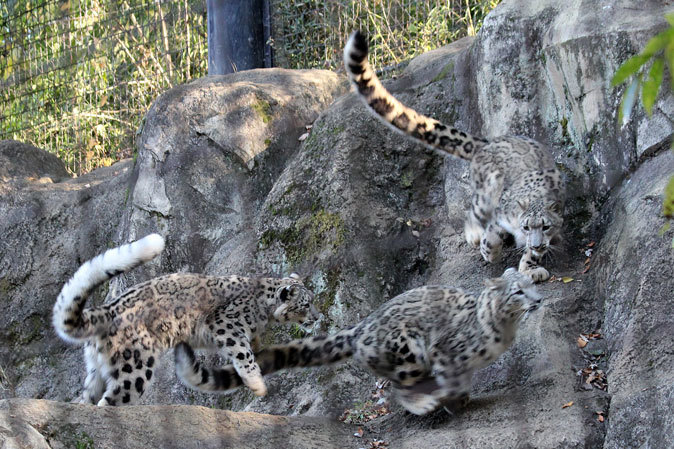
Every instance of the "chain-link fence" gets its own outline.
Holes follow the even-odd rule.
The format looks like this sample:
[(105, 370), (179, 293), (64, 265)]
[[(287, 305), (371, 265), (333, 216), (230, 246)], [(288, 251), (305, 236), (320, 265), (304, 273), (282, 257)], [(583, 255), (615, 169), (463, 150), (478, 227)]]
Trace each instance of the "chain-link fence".
[(207, 74), (206, 15), (204, 0), (161, 1), (143, 0), (4, 0), (0, 5), (0, 139), (15, 139), (29, 142), (55, 153), (64, 160), (69, 171), (77, 174), (131, 155), (135, 133), (150, 103), (167, 87)]
[[(32, 143), (58, 155), (72, 173), (79, 174), (133, 154), (135, 134), (151, 102), (168, 87), (208, 74), (206, 0), (3, 0), (0, 4), (0, 139), (15, 139)], [(291, 68), (339, 68), (344, 41), (354, 28), (369, 32), (373, 43), (371, 59), (377, 68), (389, 65), (475, 32), (485, 15), (500, 0), (270, 0), (272, 39), (276, 66)]]
[(358, 29), (368, 33), (371, 39), (371, 62), (378, 68), (397, 64), (401, 61), (451, 42), (463, 36), (475, 34), (486, 14), (498, 4), (500, 0), (271, 0), (272, 34), (276, 65), (291, 68), (320, 68), (335, 69), (340, 66), (343, 46), (351, 31)]

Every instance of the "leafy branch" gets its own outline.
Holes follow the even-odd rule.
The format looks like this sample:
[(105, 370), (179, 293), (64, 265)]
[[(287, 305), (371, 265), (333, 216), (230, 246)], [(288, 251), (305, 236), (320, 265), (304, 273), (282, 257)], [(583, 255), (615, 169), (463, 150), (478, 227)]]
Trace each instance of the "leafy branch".
[[(662, 83), (665, 63), (669, 66), (670, 74), (674, 66), (674, 12), (666, 17), (671, 26), (653, 37), (646, 45), (642, 52), (632, 57), (622, 64), (616, 72), (611, 82), (613, 87), (623, 83), (632, 78), (631, 82), (624, 95), (619, 114), (619, 119), (625, 123), (629, 120), (636, 98), (637, 89), (641, 87), (643, 107), (650, 116), (660, 87)], [(648, 74), (644, 77), (648, 61), (652, 61)], [(672, 88), (674, 91), (674, 78), (672, 78)]]
[[(642, 104), (649, 117), (652, 115), (652, 110), (663, 80), (665, 65), (667, 65), (670, 75), (670, 89), (674, 92), (674, 13), (669, 13), (665, 17), (670, 26), (649, 40), (642, 52), (630, 58), (619, 67), (611, 81), (613, 87), (631, 81), (623, 96), (619, 112), (619, 121), (624, 125), (629, 122), (637, 97), (637, 91), (641, 91)], [(663, 214), (668, 220), (659, 232), (663, 235), (670, 227), (670, 221), (674, 216), (674, 176), (671, 176), (665, 190), (663, 205)], [(674, 238), (671, 245), (674, 249)]]

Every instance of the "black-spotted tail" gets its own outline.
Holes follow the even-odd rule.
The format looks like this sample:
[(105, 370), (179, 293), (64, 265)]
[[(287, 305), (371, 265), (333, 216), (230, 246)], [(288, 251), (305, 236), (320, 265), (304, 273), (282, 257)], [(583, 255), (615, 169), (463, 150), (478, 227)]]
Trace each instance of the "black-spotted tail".
[[(339, 362), (353, 355), (353, 342), (354, 328), (349, 328), (330, 336), (320, 336), (291, 341), (287, 344), (275, 345), (261, 351), (255, 355), (255, 361), (259, 364), (263, 376), (288, 368), (320, 366)], [(188, 344), (183, 342), (175, 346), (175, 362), (177, 375), (185, 385), (195, 389), (210, 392), (223, 392), (243, 385), (243, 381), (232, 365), (220, 368), (208, 367), (197, 361), (193, 350)]]
[(432, 149), (468, 160), (472, 159), (474, 152), (486, 144), (486, 140), (471, 135), (436, 120), (423, 115), (404, 105), (385, 89), (368, 62), (368, 49), (367, 36), (356, 30), (350, 37), (344, 49), (344, 62), (346, 70), (355, 88), (370, 110), (387, 124), (391, 125), (394, 129), (414, 138)]
[(222, 368), (208, 367), (197, 361), (194, 351), (187, 343), (181, 342), (175, 348), (175, 360), (176, 374), (184, 384), (194, 389), (211, 392), (224, 392), (243, 385), (243, 381), (231, 365), (228, 367)]

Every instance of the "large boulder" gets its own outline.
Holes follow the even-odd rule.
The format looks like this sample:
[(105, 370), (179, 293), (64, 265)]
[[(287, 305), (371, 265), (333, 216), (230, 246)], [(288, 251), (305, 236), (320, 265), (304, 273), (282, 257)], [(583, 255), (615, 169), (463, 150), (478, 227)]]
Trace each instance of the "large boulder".
[[(648, 0), (636, 12), (630, 0), (613, 0), (602, 3), (511, 0), (500, 5), (487, 18), (479, 34), (415, 58), (388, 86), (404, 103), (480, 136), (515, 134), (531, 136), (549, 145), (568, 184), (564, 243), (548, 264), (555, 279), (540, 286), (546, 306), (525, 318), (515, 345), (496, 362), (475, 375), (471, 404), (452, 416), (441, 410), (427, 417), (408, 416), (394, 403), (383, 417), (375, 404), (388, 391), (372, 374), (350, 363), (268, 376), (269, 396), (255, 399), (246, 389), (224, 396), (193, 393), (176, 382), (170, 352), (144, 401), (149, 404), (195, 404), (275, 414), (337, 416), (349, 408), (348, 420), (372, 420), (362, 425), (365, 439), (381, 438), (403, 447), (627, 447), (634, 446), (667, 447), (672, 427), (672, 316), (672, 230), (660, 237), (662, 189), (674, 168), (673, 156), (667, 151), (672, 133), (672, 95), (659, 97), (651, 119), (638, 109), (625, 127), (616, 122), (622, 89), (609, 86), (614, 70), (665, 25), (663, 3)], [(75, 180), (46, 184), (31, 179), (1, 183), (0, 214), (12, 218), (0, 228), (9, 237), (0, 256), (0, 330), (0, 365), (4, 370), (2, 395), (67, 400), (80, 391), (83, 373), (80, 351), (58, 342), (49, 326), (49, 312), (62, 283), (86, 259), (108, 247), (157, 231), (167, 237), (167, 249), (159, 259), (114, 280), (91, 300), (93, 304), (134, 283), (168, 271), (193, 271), (211, 274), (283, 275), (297, 270), (315, 292), (323, 317), (313, 332), (331, 332), (360, 320), (389, 298), (407, 289), (430, 283), (452, 285), (478, 293), (485, 278), (496, 276), (519, 260), (516, 251), (509, 251), (501, 263), (487, 264), (463, 240), (463, 220), (470, 196), (466, 162), (439, 156), (394, 133), (368, 114), (354, 94), (345, 94), (345, 79), (329, 72), (269, 70), (206, 78), (165, 92), (152, 106), (139, 139), (136, 163), (124, 162)], [(303, 334), (301, 328), (273, 327), (264, 342), (278, 342)], [(313, 122), (309, 137), (298, 141)]]
[[(51, 327), (51, 309), (62, 286), (79, 265), (106, 249), (158, 230), (169, 240), (163, 257), (117, 279), (95, 293), (88, 303), (97, 304), (125, 286), (160, 274), (177, 271), (278, 275), (280, 270), (254, 272), (253, 258), (257, 236), (250, 229), (267, 193), (290, 157), (299, 149), (298, 137), (346, 86), (344, 78), (328, 71), (292, 71), (275, 69), (204, 78), (166, 92), (154, 104), (146, 118), (136, 161), (127, 160), (71, 180), (56, 158), (29, 145), (9, 141), (0, 144), (4, 175), (0, 179), (0, 234), (0, 338), (1, 398), (14, 396), (71, 400), (82, 390), (84, 368), (80, 349), (61, 343)], [(175, 377), (168, 366), (147, 402), (174, 402)], [(246, 129), (250, 140), (234, 132), (239, 127)], [(230, 139), (218, 132), (229, 130)], [(181, 390), (183, 402), (190, 396)]]
[(0, 141), (0, 180), (4, 183), (21, 180), (28, 181), (32, 181), (37, 180), (43, 183), (57, 182), (70, 177), (64, 165), (59, 158), (32, 145), (12, 140)]
[(596, 258), (596, 298), (604, 304), (604, 329), (609, 357), (608, 366), (609, 392), (611, 397), (610, 418), (605, 448), (615, 449), (629, 447), (671, 447), (674, 441), (674, 321), (672, 314), (674, 308), (674, 267), (671, 232), (659, 235), (664, 223), (662, 216), (662, 193), (668, 180), (674, 173), (674, 155), (668, 151), (645, 162), (617, 189), (605, 206), (605, 219), (608, 224)]
[[(71, 399), (81, 387), (82, 359), (72, 348), (67, 350), (55, 335), (51, 325), (51, 312), (55, 299), (63, 284), (83, 262), (118, 241), (119, 216), (126, 204), (133, 163), (130, 159), (75, 179), (69, 177), (62, 163), (54, 157), (32, 146), (12, 141), (0, 142), (6, 162), (2, 169), (15, 175), (0, 180), (0, 317), (0, 397), (22, 397)], [(92, 302), (101, 302), (106, 293), (104, 288), (93, 295)]]
[(302, 449), (325, 448), (348, 448), (353, 431), (351, 427), (326, 418), (272, 416), (253, 413), (240, 413), (195, 406), (169, 406), (103, 407), (75, 405), (44, 400), (13, 399), (0, 401), (0, 440), (4, 449), (134, 449), (141, 448), (228, 449), (287, 448)]

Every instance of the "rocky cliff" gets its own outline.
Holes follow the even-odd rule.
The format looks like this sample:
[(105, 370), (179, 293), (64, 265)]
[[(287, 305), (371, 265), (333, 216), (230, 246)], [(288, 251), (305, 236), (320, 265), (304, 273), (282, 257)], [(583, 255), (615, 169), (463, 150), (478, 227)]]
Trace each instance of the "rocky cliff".
[[(316, 293), (323, 318), (314, 331), (326, 333), (361, 319), (390, 297), (421, 284), (438, 283), (478, 291), (486, 277), (496, 276), (519, 259), (513, 251), (501, 264), (488, 265), (463, 241), (463, 219), (468, 202), (467, 163), (435, 155), (392, 132), (367, 113), (340, 75), (322, 71), (258, 70), (202, 79), (166, 92), (151, 107), (138, 141), (137, 157), (71, 180), (57, 161), (34, 147), (14, 142), (0, 143), (0, 377), (0, 435), (16, 447), (122, 447), (137, 447), (138, 440), (165, 447), (216, 446), (238, 441), (257, 447), (383, 447), (382, 439), (392, 447), (606, 447), (671, 447), (674, 436), (674, 347), (672, 230), (660, 236), (662, 191), (674, 168), (674, 156), (668, 151), (674, 126), (674, 101), (670, 94), (659, 97), (652, 118), (639, 111), (624, 128), (616, 122), (621, 90), (609, 86), (614, 70), (665, 25), (664, 14), (673, 8), (660, 1), (607, 0), (602, 2), (506, 0), (489, 15), (477, 37), (464, 39), (416, 58), (387, 87), (403, 101), (421, 111), (485, 137), (512, 134), (530, 136), (550, 145), (568, 184), (565, 243), (549, 265), (556, 279), (540, 286), (546, 306), (525, 321), (513, 349), (476, 375), (469, 408), (452, 416), (443, 411), (424, 417), (409, 416), (393, 403), (386, 414), (370, 405), (388, 394), (372, 375), (350, 364), (278, 374), (268, 378), (269, 396), (257, 399), (245, 390), (226, 396), (200, 395), (182, 387), (174, 376), (170, 352), (143, 406), (117, 410), (15, 398), (67, 401), (78, 395), (85, 375), (80, 350), (59, 341), (50, 326), (50, 310), (62, 284), (81, 263), (105, 249), (156, 231), (167, 237), (167, 249), (160, 259), (112, 281), (90, 301), (98, 303), (129, 285), (165, 272), (190, 271), (212, 274), (281, 275), (297, 270)], [(267, 333), (267, 343), (296, 337), (301, 330), (275, 326)], [(295, 417), (243, 414), (168, 404), (193, 404)], [(126, 435), (156, 435), (123, 440), (102, 427), (115, 422)], [(363, 437), (353, 437), (359, 425), (342, 425), (335, 419), (347, 410), (348, 422), (362, 422)]]

